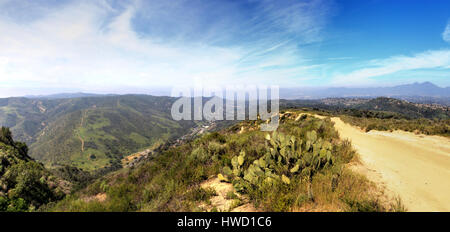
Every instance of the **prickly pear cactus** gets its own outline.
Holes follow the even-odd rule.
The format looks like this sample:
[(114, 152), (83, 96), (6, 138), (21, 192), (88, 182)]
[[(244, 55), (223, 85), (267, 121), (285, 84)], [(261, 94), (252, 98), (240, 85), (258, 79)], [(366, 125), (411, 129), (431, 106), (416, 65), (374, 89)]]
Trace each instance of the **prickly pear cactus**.
[(265, 138), (267, 149), (265, 153), (258, 157), (244, 169), (244, 164), (248, 164), (248, 160), (244, 151), (240, 152), (239, 156), (234, 156), (231, 161), (232, 167), (227, 167), (223, 168), (223, 175), (219, 176), (227, 181), (231, 180), (234, 186), (237, 191), (244, 191), (249, 188), (257, 188), (263, 185), (273, 186), (279, 183), (288, 185), (291, 184), (292, 180), (298, 178), (307, 180), (310, 185), (312, 176), (323, 168), (333, 163), (333, 154), (332, 156), (333, 147), (331, 143), (320, 138), (315, 130), (307, 131), (304, 141), (292, 135), (287, 135), (275, 131), (271, 134), (265, 134)]

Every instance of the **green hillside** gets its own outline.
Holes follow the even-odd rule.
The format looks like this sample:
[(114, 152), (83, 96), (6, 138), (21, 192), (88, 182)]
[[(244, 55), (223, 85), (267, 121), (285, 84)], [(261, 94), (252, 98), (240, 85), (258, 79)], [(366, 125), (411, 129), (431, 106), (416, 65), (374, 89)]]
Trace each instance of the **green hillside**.
[(150, 146), (157, 141), (165, 141), (169, 139), (178, 137), (188, 132), (196, 123), (191, 121), (171, 121), (170, 112), (173, 98), (165, 97), (157, 97), (145, 95), (125, 95), (123, 96), (114, 96), (92, 97), (65, 99), (34, 99), (18, 98), (0, 99), (0, 125), (9, 126), (15, 135), (15, 139), (24, 141), (30, 146), (30, 155), (48, 166), (70, 165), (82, 168), (86, 170), (96, 170), (107, 167), (118, 166), (122, 157)]
[(27, 146), (23, 143), (14, 141), (8, 128), (2, 127), (0, 133), (0, 211), (28, 211), (36, 209), (44, 204), (61, 199), (64, 195), (70, 191), (70, 184), (56, 177), (46, 170), (42, 164), (36, 162), (27, 155)]
[(373, 99), (360, 99), (344, 98), (317, 100), (313, 100), (304, 102), (300, 100), (288, 101), (283, 102), (285, 108), (291, 108), (297, 105), (302, 105), (304, 110), (327, 116), (335, 116), (339, 117), (345, 122), (359, 127), (367, 132), (372, 130), (387, 131), (399, 130), (427, 135), (436, 135), (450, 137), (450, 108), (445, 106), (413, 103), (391, 98), (380, 97)]
[(358, 159), (349, 141), (341, 141), (330, 120), (306, 116), (300, 117), (298, 113), (286, 113), (281, 118), (281, 124), (276, 132), (267, 133), (259, 130), (260, 122), (246, 121), (218, 132), (209, 133), (190, 142), (163, 150), (154, 157), (133, 168), (125, 168), (98, 179), (84, 189), (73, 194), (48, 209), (52, 211), (215, 211), (219, 210), (210, 199), (218, 195), (219, 188), (205, 187), (205, 183), (213, 182), (231, 188), (224, 198), (234, 202), (223, 209), (227, 211), (245, 205), (250, 209), (258, 211), (375, 211), (404, 210), (401, 205), (386, 205), (376, 192), (376, 187), (360, 175), (353, 173), (346, 165)]
[(418, 119), (421, 118), (446, 120), (444, 119), (450, 119), (450, 108), (446, 106), (413, 103), (393, 98), (381, 97), (371, 99), (365, 98), (331, 98), (316, 100), (280, 100), (280, 108), (297, 108), (302, 107), (332, 111), (334, 112), (349, 113), (355, 114), (355, 116), (360, 116), (364, 114), (372, 114), (375, 112), (380, 112), (390, 118)]
[(405, 101), (392, 98), (379, 97), (360, 104), (356, 104), (353, 108), (361, 110), (375, 110), (380, 111), (391, 112), (399, 114), (409, 119), (427, 118), (430, 119), (450, 119), (450, 112), (448, 107), (431, 106), (424, 104), (418, 104), (412, 103)]

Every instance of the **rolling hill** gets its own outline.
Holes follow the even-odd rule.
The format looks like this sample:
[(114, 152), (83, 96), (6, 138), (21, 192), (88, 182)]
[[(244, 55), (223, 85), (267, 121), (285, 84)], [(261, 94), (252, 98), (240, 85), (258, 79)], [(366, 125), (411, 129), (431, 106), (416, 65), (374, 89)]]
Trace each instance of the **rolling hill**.
[(311, 99), (334, 98), (354, 98), (356, 97), (363, 98), (389, 97), (406, 100), (411, 102), (424, 103), (435, 103), (447, 105), (450, 105), (450, 87), (440, 87), (430, 82), (424, 82), (422, 83), (416, 83), (387, 87), (348, 88), (344, 87), (320, 88), (286, 88), (280, 89), (280, 97), (284, 99)]
[(335, 111), (354, 111), (360, 113), (366, 111), (385, 112), (391, 115), (395, 114), (396, 117), (408, 119), (416, 119), (420, 118), (435, 119), (450, 119), (450, 108), (446, 106), (431, 104), (425, 104), (413, 103), (406, 101), (393, 98), (381, 97), (376, 98), (331, 98), (312, 100), (304, 100), (300, 99), (296, 100), (280, 100), (280, 108), (290, 108), (305, 107), (328, 110)]
[(122, 157), (157, 143), (161, 143), (185, 134), (199, 122), (187, 121), (172, 121), (170, 115), (170, 108), (174, 99), (169, 97), (157, 97), (146, 95), (123, 95), (121, 96), (101, 96), (77, 98), (50, 99), (42, 98), (35, 99), (21, 98), (14, 98), (0, 99), (0, 125), (10, 127), (17, 140), (25, 141), (30, 146), (30, 155), (48, 166), (70, 165), (83, 168), (90, 171), (119, 165)]

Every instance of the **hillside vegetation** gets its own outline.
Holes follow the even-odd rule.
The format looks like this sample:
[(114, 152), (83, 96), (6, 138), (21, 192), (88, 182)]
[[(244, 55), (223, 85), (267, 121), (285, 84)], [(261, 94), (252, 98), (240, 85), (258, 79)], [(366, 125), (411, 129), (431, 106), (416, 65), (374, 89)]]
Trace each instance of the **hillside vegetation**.
[(358, 117), (346, 115), (342, 115), (341, 119), (345, 122), (359, 127), (367, 132), (372, 130), (387, 131), (400, 130), (409, 132), (413, 132), (417, 134), (434, 135), (438, 135), (448, 137), (450, 137), (450, 119), (443, 120), (439, 120), (435, 119), (434, 120), (422, 118), (423, 119), (397, 119), (393, 118), (385, 119), (377, 117)]
[(391, 112), (366, 110), (348, 109), (334, 111), (326, 110), (320, 110), (302, 109), (306, 112), (311, 112), (327, 116), (333, 116), (341, 118), (345, 122), (358, 127), (367, 132), (373, 130), (386, 131), (403, 130), (401, 131), (412, 132), (417, 134), (432, 135), (437, 135), (446, 137), (450, 137), (450, 119), (436, 119), (421, 118), (415, 119), (407, 118), (400, 114)]
[(376, 211), (399, 210), (402, 206), (394, 206), (382, 201), (376, 187), (364, 177), (350, 171), (346, 165), (358, 159), (349, 141), (341, 141), (330, 120), (306, 116), (301, 116), (296, 113), (287, 113), (282, 116), (282, 123), (276, 132), (270, 133), (259, 131), (261, 121), (253, 122), (246, 121), (219, 132), (209, 133), (190, 142), (165, 150), (134, 168), (120, 170), (106, 175), (84, 189), (67, 197), (55, 205), (48, 205), (48, 210), (55, 211), (194, 211), (217, 210), (211, 203), (210, 198), (218, 194), (215, 189), (201, 187), (205, 181), (217, 178), (234, 186), (234, 191), (226, 195), (235, 201), (234, 208), (249, 201), (257, 210), (266, 211)]
[(427, 118), (428, 119), (450, 119), (450, 111), (448, 107), (433, 105), (411, 103), (409, 102), (391, 98), (379, 97), (381, 98), (376, 98), (361, 104), (354, 105), (352, 108), (360, 110), (373, 110), (378, 111), (391, 112), (396, 113), (402, 115), (406, 118), (411, 119)]
[(36, 162), (27, 155), (27, 146), (21, 142), (15, 142), (12, 138), (11, 132), (8, 128), (2, 127), (0, 133), (0, 211), (32, 211), (44, 204), (61, 199), (64, 195), (70, 191), (70, 184), (56, 177), (46, 170), (42, 164)]
[(338, 116), (345, 122), (357, 126), (366, 131), (374, 130), (387, 131), (400, 130), (428, 135), (437, 135), (450, 137), (450, 111), (448, 107), (436, 105), (417, 104), (390, 98), (362, 99), (347, 99), (342, 98), (338, 99), (330, 99), (320, 100), (321, 103), (313, 101), (307, 103), (299, 101), (286, 102), (282, 104), (286, 108), (290, 108), (303, 105), (303, 110), (327, 116)]
[(311, 109), (324, 110), (335, 113), (341, 113), (346, 114), (350, 113), (354, 116), (363, 116), (364, 114), (379, 113), (385, 118), (408, 119), (418, 119), (422, 118), (442, 120), (450, 119), (450, 108), (446, 106), (427, 104), (418, 104), (392, 98), (383, 97), (373, 98), (374, 99), (362, 98), (332, 98), (316, 100), (280, 100), (280, 106), (285, 109), (306, 107)]
[(120, 165), (120, 159), (126, 156), (150, 146), (157, 142), (163, 142), (183, 135), (198, 123), (191, 121), (171, 121), (170, 112), (171, 106), (174, 99), (167, 97), (156, 97), (145, 95), (124, 95), (63, 99), (38, 99), (16, 98), (0, 99), (0, 125), (11, 127), (16, 139), (26, 142), (30, 148), (30, 155), (48, 166), (57, 167), (65, 165), (69, 165), (90, 171), (102, 169), (117, 169)]

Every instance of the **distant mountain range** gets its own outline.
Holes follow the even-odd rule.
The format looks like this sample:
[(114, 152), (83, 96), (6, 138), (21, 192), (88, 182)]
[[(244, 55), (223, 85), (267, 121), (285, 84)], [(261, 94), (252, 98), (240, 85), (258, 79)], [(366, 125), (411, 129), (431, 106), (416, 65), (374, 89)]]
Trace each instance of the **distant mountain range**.
[[(403, 98), (410, 97), (427, 99), (425, 98), (450, 98), (450, 87), (442, 88), (430, 82), (425, 82), (421, 83), (417, 83), (401, 85), (390, 87), (351, 88), (342, 87), (322, 88), (280, 88), (280, 98), (285, 99), (313, 99), (330, 98), (353, 97), (366, 97), (370, 98), (377, 97), (393, 97), (397, 98), (401, 97)], [(63, 93), (48, 95), (30, 95), (24, 96), (25, 98), (40, 99), (61, 99), (87, 97), (110, 96), (115, 96), (119, 94), (100, 94), (77, 92), (79, 93)], [(142, 93), (155, 96), (169, 96), (171, 91), (169, 88), (160, 89), (150, 89), (146, 91), (138, 91)]]
[(395, 97), (399, 98), (410, 97), (443, 98), (450, 98), (450, 87), (442, 88), (435, 85), (429, 82), (425, 82), (423, 83), (417, 83), (402, 85), (391, 87), (356, 88), (318, 88), (314, 89), (308, 88), (288, 88), (280, 89), (280, 97), (286, 99), (311, 99), (345, 97)]
[(87, 93), (79, 92), (77, 93), (62, 93), (47, 95), (28, 95), (24, 96), (25, 98), (36, 99), (65, 99), (74, 98), (89, 97), (108, 96), (115, 96), (115, 94), (99, 94)]

